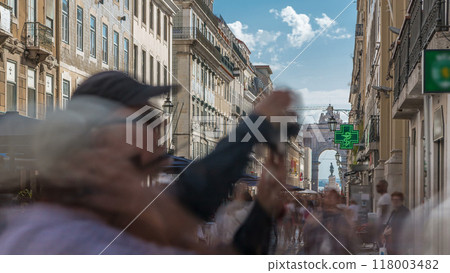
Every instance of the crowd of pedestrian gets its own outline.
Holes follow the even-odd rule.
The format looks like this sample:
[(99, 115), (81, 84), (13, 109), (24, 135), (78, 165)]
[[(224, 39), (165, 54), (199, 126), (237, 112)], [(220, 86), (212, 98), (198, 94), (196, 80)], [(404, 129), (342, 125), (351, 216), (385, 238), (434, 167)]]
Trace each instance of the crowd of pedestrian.
[[(78, 87), (66, 108), (51, 115), (39, 126), (34, 143), (40, 190), (28, 206), (2, 208), (0, 223), (0, 254), (276, 254), (278, 249), (287, 245), (299, 245), (298, 254), (357, 254), (361, 241), (357, 235), (359, 206), (354, 200), (347, 206), (339, 191), (326, 188), (323, 194), (301, 195), (288, 192), (283, 184), (286, 179), (286, 170), (280, 137), (281, 126), (271, 123), (266, 117), (258, 128), (271, 152), (264, 163), (263, 174), (259, 181), (257, 195), (251, 195), (246, 185), (239, 182), (259, 137), (246, 138), (255, 132), (245, 123), (239, 124), (235, 130), (236, 142), (224, 137), (209, 155), (193, 162), (166, 187), (148, 187), (142, 182), (151, 177), (158, 176), (171, 161), (166, 148), (157, 143), (163, 133), (163, 126), (147, 127), (160, 117), (155, 115), (145, 120), (144, 127), (150, 130), (139, 130), (136, 124), (129, 124), (127, 118), (149, 104), (149, 100), (167, 92), (169, 87), (153, 87), (142, 84), (120, 72), (102, 72), (88, 79)], [(404, 196), (399, 192), (388, 194), (388, 181), (379, 181), (376, 191), (381, 195), (377, 204), (378, 219), (374, 240), (380, 248), (384, 246), (389, 254), (402, 254), (403, 248), (399, 247), (403, 226), (410, 212), (403, 204)], [(293, 102), (292, 95), (289, 91), (275, 91), (260, 102), (248, 118), (255, 123), (261, 117), (285, 116), (294, 114), (288, 110)], [(128, 144), (130, 125), (135, 137), (143, 139), (141, 146)]]

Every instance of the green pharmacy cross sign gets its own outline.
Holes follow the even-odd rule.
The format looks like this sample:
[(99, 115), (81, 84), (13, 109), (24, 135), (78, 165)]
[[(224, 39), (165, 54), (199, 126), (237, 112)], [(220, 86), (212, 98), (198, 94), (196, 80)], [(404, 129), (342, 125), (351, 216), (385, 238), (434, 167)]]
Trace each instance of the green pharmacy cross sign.
[(334, 141), (336, 144), (340, 144), (340, 149), (346, 150), (350, 150), (353, 149), (354, 145), (359, 143), (359, 131), (355, 130), (354, 131), (354, 126), (350, 124), (342, 124), (339, 131), (335, 131)]
[(445, 49), (443, 50), (425, 50), (423, 56), (424, 69), (423, 70), (423, 94), (438, 93), (450, 93), (450, 50)]

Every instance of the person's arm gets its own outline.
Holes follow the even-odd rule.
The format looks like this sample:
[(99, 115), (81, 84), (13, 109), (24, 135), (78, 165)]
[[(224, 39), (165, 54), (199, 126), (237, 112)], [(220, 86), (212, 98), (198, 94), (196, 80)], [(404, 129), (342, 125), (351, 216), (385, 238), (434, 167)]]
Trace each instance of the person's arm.
[[(206, 220), (213, 215), (223, 200), (227, 197), (231, 190), (234, 183), (236, 183), (243, 174), (249, 160), (249, 156), (253, 147), (258, 141), (246, 123), (242, 123), (236, 129), (236, 141), (232, 142), (227, 137), (220, 141), (213, 152), (200, 161), (192, 164), (180, 177), (174, 184), (170, 190), (180, 201), (185, 206), (192, 212), (199, 217)], [(282, 91), (276, 91), (271, 94), (256, 106), (253, 114), (248, 117), (254, 124), (260, 116), (266, 117), (257, 129), (273, 149), (278, 144), (279, 135), (268, 120), (268, 118), (276, 116), (284, 116), (288, 114), (286, 110), (290, 105), (292, 101), (292, 96), (290, 92)], [(241, 142), (249, 133), (251, 137), (247, 142)]]
[(253, 209), (245, 221), (238, 230), (234, 236), (233, 245), (241, 254), (268, 254), (270, 242), (270, 233), (273, 227), (274, 219), (280, 218), (284, 210), (284, 200), (280, 195), (281, 190), (283, 189), (282, 184), (286, 180), (285, 163), (284, 159), (280, 156), (270, 156), (264, 166), (262, 176), (258, 186), (258, 194)]
[[(221, 140), (214, 151), (203, 159), (192, 164), (180, 177), (171, 188), (171, 192), (175, 194), (182, 204), (189, 208), (192, 212), (201, 218), (206, 220), (213, 215), (222, 202), (228, 195), (231, 192), (233, 184), (237, 182), (242, 176), (249, 161), (249, 156), (252, 151), (253, 146), (257, 143), (257, 138), (252, 134), (250, 129), (245, 122), (236, 127), (236, 142), (230, 142), (228, 137)], [(270, 143), (275, 143), (275, 132), (269, 121), (264, 120), (258, 129), (264, 137)], [(247, 142), (241, 142), (248, 132), (253, 137)], [(248, 117), (254, 122), (260, 117), (253, 114)]]

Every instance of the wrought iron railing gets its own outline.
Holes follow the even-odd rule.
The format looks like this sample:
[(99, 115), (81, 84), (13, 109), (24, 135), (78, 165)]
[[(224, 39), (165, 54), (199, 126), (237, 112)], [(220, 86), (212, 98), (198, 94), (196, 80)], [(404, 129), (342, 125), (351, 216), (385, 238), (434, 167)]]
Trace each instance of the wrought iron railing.
[(218, 22), (219, 22), (217, 17), (216, 17), (212, 11), (204, 1), (205, 0), (194, 0), (197, 4), (202, 10), (211, 20), (215, 26), (218, 26)]
[(380, 137), (379, 130), (379, 115), (372, 115), (371, 117), (369, 131), (369, 143), (373, 143), (378, 142)]
[(50, 52), (52, 51), (53, 47), (53, 30), (48, 27), (38, 22), (26, 22), (25, 24), (26, 46), (27, 48), (34, 47), (42, 48)]
[(247, 61), (241, 52), (238, 46), (234, 43), (233, 44), (233, 49), (239, 57), (242, 60), (245, 65), (247, 65)]
[(206, 47), (217, 60), (220, 61), (222, 60), (222, 56), (218, 49), (208, 40), (198, 28), (184, 27), (174, 27), (173, 30), (173, 38), (174, 40), (189, 39), (193, 39), (197, 40), (205, 47)]
[(427, 1), (422, 1), (423, 3), (422, 29), (421, 33), (422, 37), (422, 45), (424, 49), (437, 29), (438, 26), (441, 26), (447, 24), (444, 22), (445, 14), (447, 13), (445, 9), (445, 0), (425, 0)]
[(409, 69), (409, 25), (410, 21), (408, 19), (404, 24), (402, 32), (399, 38), (399, 43), (396, 50), (394, 58), (395, 62), (395, 72), (394, 77), (395, 81), (394, 88), (394, 102), (397, 101), (404, 86), (407, 81)]
[(222, 63), (228, 71), (232, 74), (233, 74), (234, 69), (234, 65), (229, 59), (227, 56), (223, 56), (222, 54), (221, 61)]
[(411, 15), (405, 21), (398, 40), (399, 41), (393, 57), (395, 65), (394, 70), (394, 103), (398, 100), (400, 93), (417, 64), (421, 61), (422, 52), (426, 47), (436, 31), (446, 27), (446, 18), (447, 12), (445, 9), (447, 0), (411, 0), (411, 4), (408, 13)]
[(421, 34), (422, 14), (422, 0), (412, 0), (411, 7), (411, 12), (410, 29), (409, 27), (410, 35), (409, 48), (410, 62), (409, 69), (408, 73), (411, 74), (412, 70), (413, 70), (420, 59), (422, 54), (422, 38)]

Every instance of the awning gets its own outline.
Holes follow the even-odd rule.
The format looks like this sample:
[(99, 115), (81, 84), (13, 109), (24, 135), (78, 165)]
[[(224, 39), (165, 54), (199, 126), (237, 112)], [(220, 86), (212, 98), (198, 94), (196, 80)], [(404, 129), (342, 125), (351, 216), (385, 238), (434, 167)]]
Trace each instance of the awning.
[(21, 136), (34, 135), (36, 127), (38, 126), (40, 122), (39, 120), (27, 117), (21, 115), (17, 112), (7, 112), (0, 116), (0, 137), (15, 136)]
[[(38, 126), (42, 121), (35, 119), (19, 115), (19, 112), (7, 112), (4, 114), (0, 114), (0, 152), (5, 156), (16, 158), (33, 158), (32, 146), (33, 140), (35, 136), (35, 132)], [(14, 155), (11, 156), (12, 150)]]

